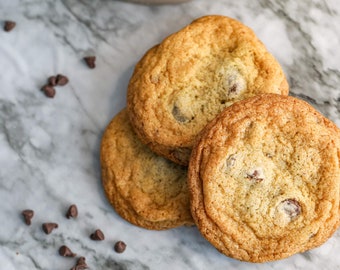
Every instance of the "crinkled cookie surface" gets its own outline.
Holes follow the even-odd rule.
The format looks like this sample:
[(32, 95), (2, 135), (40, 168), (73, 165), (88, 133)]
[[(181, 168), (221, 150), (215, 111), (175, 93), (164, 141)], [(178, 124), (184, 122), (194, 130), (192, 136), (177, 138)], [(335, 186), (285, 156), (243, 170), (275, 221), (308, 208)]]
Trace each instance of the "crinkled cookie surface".
[(339, 224), (340, 164), (340, 132), (336, 126), (305, 102), (289, 96), (266, 94), (238, 102), (227, 108), (204, 129), (194, 149), (189, 168), (189, 188), (191, 195), (191, 208), (193, 217), (201, 233), (220, 251), (228, 256), (241, 260), (253, 262), (261, 262), (281, 259), (316, 247), (323, 243), (335, 232)]
[(128, 86), (128, 111), (132, 126), (140, 139), (154, 151), (180, 164), (187, 165), (189, 160), (192, 146), (197, 135), (207, 123), (226, 107), (239, 100), (263, 93), (274, 93), (288, 95), (288, 83), (280, 65), (256, 36), (252, 30), (240, 22), (224, 16), (211, 15), (200, 18), (163, 40), (160, 44), (151, 48), (137, 64)]
[(184, 225), (192, 225), (193, 221), (190, 213), (189, 196), (187, 185), (187, 169), (181, 166), (156, 155), (140, 142), (134, 133), (129, 122), (125, 108), (110, 122), (103, 136), (101, 144), (101, 156), (102, 180), (106, 196), (119, 215), (131, 223), (144, 228), (151, 229), (160, 230), (172, 228)]

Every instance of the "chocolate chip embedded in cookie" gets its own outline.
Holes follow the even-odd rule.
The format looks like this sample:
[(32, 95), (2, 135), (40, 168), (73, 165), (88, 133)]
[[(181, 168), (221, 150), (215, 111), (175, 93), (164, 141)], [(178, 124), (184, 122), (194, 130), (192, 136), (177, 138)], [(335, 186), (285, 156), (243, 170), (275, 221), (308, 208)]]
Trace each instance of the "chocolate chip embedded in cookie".
[[(195, 138), (205, 125), (226, 107), (239, 100), (260, 94), (267, 93), (288, 94), (288, 84), (282, 69), (277, 61), (266, 49), (263, 44), (255, 35), (253, 31), (240, 22), (224, 16), (207, 16), (196, 20), (178, 32), (169, 36), (158, 45), (150, 49), (139, 62), (136, 66), (128, 87), (128, 111), (132, 126), (143, 143), (148, 145), (153, 151), (179, 164), (187, 165)], [(177, 153), (176, 149), (189, 149), (188, 154), (182, 155)]]
[(146, 146), (141, 143), (134, 133), (130, 125), (126, 110), (123, 110), (114, 118), (108, 126), (102, 139), (101, 150), (102, 179), (105, 192), (108, 199), (119, 215), (131, 223), (144, 228), (151, 229), (160, 230), (172, 228), (184, 225), (192, 225), (193, 221), (190, 212), (189, 199), (189, 195), (187, 187), (187, 170), (183, 167), (155, 154)]
[(201, 233), (220, 251), (228, 256), (241, 260), (253, 262), (262, 262), (281, 259), (317, 247), (326, 241), (339, 226), (340, 190), (340, 131), (334, 124), (305, 102), (292, 97), (273, 94), (265, 94), (234, 103), (215, 118), (202, 132), (193, 150), (189, 167), (189, 188), (191, 195), (191, 209), (193, 217)]
[(301, 215), (301, 207), (299, 202), (295, 199), (286, 199), (282, 201), (281, 201), (276, 208), (275, 213), (275, 224), (276, 224), (282, 227), (287, 225), (288, 223), (293, 221)]

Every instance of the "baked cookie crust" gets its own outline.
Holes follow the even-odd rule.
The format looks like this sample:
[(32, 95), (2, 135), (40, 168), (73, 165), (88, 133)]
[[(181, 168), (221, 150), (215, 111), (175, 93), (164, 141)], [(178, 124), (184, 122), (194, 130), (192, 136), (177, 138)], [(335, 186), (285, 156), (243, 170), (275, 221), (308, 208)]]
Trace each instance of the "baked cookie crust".
[(203, 236), (222, 253), (239, 260), (253, 262), (263, 262), (281, 259), (319, 246), (329, 238), (339, 226), (340, 161), (340, 132), (336, 126), (304, 101), (288, 96), (268, 94), (250, 98), (234, 104), (227, 108), (203, 130), (193, 152), (189, 167), (189, 187), (191, 198), (191, 209), (194, 220)]
[(228, 17), (216, 15), (212, 15), (197, 19), (187, 26), (166, 38), (159, 44), (150, 49), (137, 64), (130, 80), (128, 88), (127, 107), (132, 126), (143, 143), (148, 145), (153, 151), (182, 165), (187, 165), (196, 135), (202, 130), (204, 126), (226, 107), (239, 100), (260, 94), (267, 93), (288, 94), (288, 83), (280, 65), (256, 36), (252, 30), (240, 22)]
[(126, 110), (124, 109), (111, 121), (104, 133), (101, 144), (101, 152), (100, 156), (102, 171), (102, 181), (107, 199), (119, 215), (131, 223), (138, 226), (148, 229), (161, 230), (168, 229), (184, 225), (192, 225), (193, 221), (190, 213), (189, 196), (187, 185), (187, 169), (153, 153), (150, 149), (141, 143), (134, 133), (129, 122)]

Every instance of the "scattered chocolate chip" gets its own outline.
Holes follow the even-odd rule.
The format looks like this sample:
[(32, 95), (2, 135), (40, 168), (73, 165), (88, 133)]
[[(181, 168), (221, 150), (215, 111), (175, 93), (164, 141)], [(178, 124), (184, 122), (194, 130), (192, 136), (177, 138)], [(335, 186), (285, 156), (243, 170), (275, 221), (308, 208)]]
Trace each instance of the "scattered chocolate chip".
[(68, 219), (72, 218), (76, 218), (78, 215), (78, 210), (76, 205), (74, 204), (72, 204), (68, 209), (67, 214), (66, 212), (66, 216)]
[(62, 86), (66, 85), (69, 81), (68, 77), (64, 76), (66, 75), (58, 74), (56, 77), (56, 84), (60, 86)]
[(46, 85), (44, 86), (43, 86), (41, 90), (42, 90), (47, 97), (52, 98), (54, 97), (56, 93), (55, 89), (51, 86), (50, 85)]
[(50, 234), (54, 229), (58, 228), (58, 224), (54, 223), (43, 223), (42, 226), (43, 231), (47, 234)]
[(74, 257), (77, 255), (71, 251), (67, 246), (64, 245), (60, 247), (59, 250), (59, 254), (64, 257)]
[(82, 270), (88, 268), (88, 266), (87, 266), (85, 257), (80, 257), (77, 262), (75, 266), (70, 269), (73, 270)]
[(92, 240), (96, 240), (100, 241), (105, 239), (103, 232), (100, 230), (98, 228), (95, 232), (90, 235), (90, 237)]
[(84, 57), (84, 60), (88, 67), (92, 69), (96, 68), (95, 67), (95, 65), (96, 57), (94, 56), (87, 56), (89, 57)]
[(16, 24), (16, 22), (12, 21), (5, 21), (4, 28), (5, 31), (8, 32), (9, 32), (15, 28)]
[(48, 79), (48, 84), (51, 86), (56, 86), (57, 84), (57, 77), (55, 76), (50, 76)]
[(77, 262), (78, 265), (86, 265), (86, 258), (84, 257), (80, 257)]
[(31, 219), (32, 219), (34, 215), (34, 211), (29, 209), (25, 209), (27, 210), (23, 210), (22, 213), (23, 216), (26, 224), (29, 225), (31, 225)]
[(124, 252), (126, 248), (126, 244), (122, 241), (117, 241), (114, 246), (114, 250), (118, 253), (122, 253)]
[(281, 204), (286, 215), (292, 220), (294, 220), (299, 214), (300, 216), (301, 211), (301, 207), (298, 201), (294, 199), (287, 199), (283, 201), (282, 200)]

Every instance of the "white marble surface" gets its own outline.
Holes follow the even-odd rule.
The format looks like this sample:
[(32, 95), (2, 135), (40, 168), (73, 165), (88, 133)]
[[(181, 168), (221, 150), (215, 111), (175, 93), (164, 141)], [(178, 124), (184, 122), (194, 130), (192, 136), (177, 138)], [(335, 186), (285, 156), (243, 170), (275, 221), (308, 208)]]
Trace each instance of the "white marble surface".
[[(319, 269), (328, 270), (340, 269), (340, 231), (319, 248), (277, 262), (254, 264), (236, 261), (217, 252), (207, 241), (202, 238), (196, 228), (180, 228), (167, 231), (148, 231), (129, 224), (120, 218), (109, 205), (104, 196), (100, 180), (99, 145), (102, 133), (109, 120), (125, 105), (126, 88), (133, 66), (148, 48), (197, 17), (209, 14), (223, 14), (239, 19), (252, 28), (283, 66), (291, 86), (291, 93), (309, 101), (340, 127), (340, 6), (336, 0), (260, 0), (256, 1), (238, 0), (198, 0), (174, 6), (146, 6), (109, 0), (62, 0), (0, 0), (0, 21), (13, 20), (17, 22), (16, 28), (9, 33), (0, 30), (0, 183), (0, 269), (71, 269), (76, 259), (60, 257), (56, 251), (64, 243), (75, 252), (86, 257), (90, 269), (253, 269)], [(54, 99), (48, 99), (39, 90), (48, 76), (59, 73), (66, 74), (71, 81), (68, 85), (58, 88)], [(25, 225), (19, 213), (29, 207), (36, 212), (31, 226)], [(72, 202), (78, 205), (79, 217), (73, 221), (64, 217), (65, 211)], [(97, 69), (91, 70), (80, 60), (86, 54), (95, 54), (97, 58)], [(48, 221), (59, 222), (59, 228), (47, 236), (41, 231), (41, 224)], [(105, 241), (97, 242), (89, 240), (89, 233), (98, 228), (102, 229), (106, 237)], [(117, 239), (127, 242), (127, 250), (121, 254), (114, 253), (113, 245)]]

